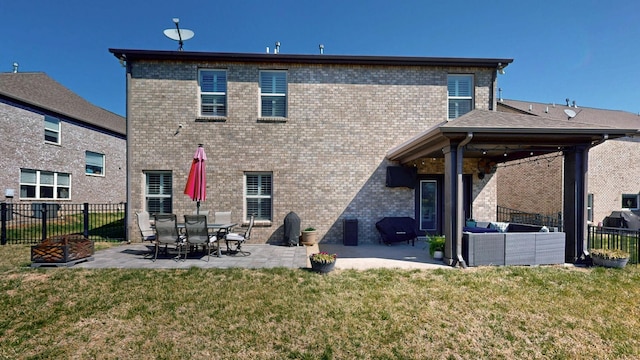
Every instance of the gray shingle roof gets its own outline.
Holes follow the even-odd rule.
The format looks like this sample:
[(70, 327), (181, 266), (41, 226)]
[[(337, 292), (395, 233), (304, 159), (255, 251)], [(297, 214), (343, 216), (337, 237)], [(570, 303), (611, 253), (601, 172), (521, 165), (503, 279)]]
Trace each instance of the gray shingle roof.
[(122, 135), (126, 135), (126, 121), (123, 117), (92, 104), (51, 78), (47, 74), (40, 72), (26, 72), (24, 73), (0, 73), (0, 95), (41, 109), (46, 110)]
[[(640, 115), (618, 110), (610, 110), (585, 107), (576, 107), (559, 104), (550, 104), (522, 101), (505, 99), (497, 105), (516, 110), (522, 113), (539, 116), (543, 117), (597, 125), (604, 125), (613, 126), (621, 128), (628, 128), (640, 129)], [(563, 110), (573, 110), (577, 115), (570, 120), (568, 120), (568, 115)]]

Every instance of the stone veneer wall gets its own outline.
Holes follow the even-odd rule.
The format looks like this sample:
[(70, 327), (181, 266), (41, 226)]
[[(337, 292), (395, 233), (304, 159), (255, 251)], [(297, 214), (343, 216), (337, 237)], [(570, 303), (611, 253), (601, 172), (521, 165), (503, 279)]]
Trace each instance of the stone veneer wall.
[[(0, 132), (2, 132), (2, 156), (0, 160), (0, 186), (3, 198), (6, 189), (15, 189), (15, 196), (13, 202), (32, 202), (87, 203), (117, 203), (126, 201), (125, 181), (126, 177), (126, 140), (122, 137), (96, 131), (65, 118), (51, 114), (61, 120), (61, 145), (44, 143), (44, 115), (40, 112), (0, 99)], [(67, 173), (71, 174), (71, 196), (69, 200), (55, 200), (50, 199), (34, 200), (20, 200), (20, 168)], [(86, 150), (105, 154), (105, 176), (85, 175), (85, 154)]]
[[(300, 216), (302, 228), (313, 226), (318, 229), (320, 241), (338, 243), (342, 241), (342, 220), (349, 217), (359, 219), (359, 243), (378, 243), (378, 235), (373, 224), (384, 216), (414, 216), (413, 189), (385, 187), (386, 165), (385, 155), (390, 149), (447, 118), (447, 74), (476, 72), (475, 108), (489, 109), (493, 70), (371, 66), (228, 63), (194, 63), (144, 61), (130, 63), (131, 73), (128, 98), (130, 189), (129, 235), (134, 241), (138, 233), (132, 214), (144, 208), (144, 171), (169, 170), (173, 176), (173, 211), (179, 218), (195, 209), (195, 205), (183, 192), (192, 156), (198, 143), (203, 143), (207, 154), (207, 199), (200, 208), (211, 211), (232, 211), (233, 222), (243, 223), (243, 173), (248, 172), (269, 172), (273, 174), (273, 222), (256, 224), (252, 237), (254, 243), (281, 243), (283, 236), (283, 219), (292, 210)], [(259, 118), (259, 72), (262, 68), (287, 70), (288, 90), (288, 115), (285, 122)], [(198, 119), (198, 68), (227, 69), (227, 117), (220, 119)]]

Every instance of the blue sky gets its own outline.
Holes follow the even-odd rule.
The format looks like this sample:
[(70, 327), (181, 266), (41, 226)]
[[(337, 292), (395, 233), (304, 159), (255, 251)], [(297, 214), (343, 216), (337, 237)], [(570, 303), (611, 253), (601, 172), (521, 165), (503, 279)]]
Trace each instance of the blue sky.
[(11, 72), (14, 61), (19, 63), (21, 72), (43, 72), (94, 104), (121, 115), (125, 116), (125, 70), (109, 52), (109, 48), (161, 50), (177, 50), (177, 43), (163, 36), (163, 30), (174, 26), (171, 19), (178, 16), (182, 28), (193, 30), (196, 36), (184, 44), (187, 51), (263, 53), (266, 47), (273, 48), (276, 41), (281, 42), (281, 53), (298, 54), (318, 54), (318, 44), (324, 44), (325, 54), (354, 55), (513, 58), (513, 62), (498, 79), (503, 98), (548, 103), (563, 103), (567, 97), (581, 106), (640, 112), (640, 1), (555, 0), (519, 1), (494, 0), (442, 1), (334, 0), (312, 1), (300, 0), (166, 1), (117, 0), (103, 1), (71, 0), (2, 0), (0, 4), (0, 34), (0, 72)]

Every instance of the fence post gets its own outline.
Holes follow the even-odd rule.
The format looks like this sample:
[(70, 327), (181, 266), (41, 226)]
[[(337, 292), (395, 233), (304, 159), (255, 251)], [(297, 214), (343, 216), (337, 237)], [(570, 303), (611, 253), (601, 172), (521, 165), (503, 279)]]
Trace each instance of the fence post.
[(1, 203), (0, 204), (0, 213), (1, 211), (0, 219), (1, 223), (0, 227), (1, 227), (0, 241), (1, 245), (6, 245), (7, 241), (6, 230), (6, 224), (8, 216), (7, 215), (7, 208), (8, 210), (7, 203), (3, 202)]
[(83, 206), (83, 215), (84, 225), (83, 236), (86, 238), (90, 237), (89, 236), (89, 203), (84, 203)]
[(42, 224), (42, 236), (41, 241), (44, 241), (47, 237), (47, 204), (45, 203), (41, 203), (41, 208), (40, 210), (42, 214), (41, 218)]
[(127, 203), (125, 202), (121, 204), (125, 205), (124, 206), (124, 219), (123, 223), (124, 229), (124, 237), (127, 242), (131, 242), (130, 241), (128, 238), (128, 220)]

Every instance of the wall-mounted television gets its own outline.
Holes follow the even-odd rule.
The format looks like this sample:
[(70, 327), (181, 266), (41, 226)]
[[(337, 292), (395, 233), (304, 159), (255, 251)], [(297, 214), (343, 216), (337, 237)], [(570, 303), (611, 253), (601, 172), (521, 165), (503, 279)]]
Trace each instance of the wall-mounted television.
[(417, 179), (417, 168), (413, 167), (397, 166), (388, 166), (386, 176), (386, 187), (405, 187), (413, 189), (416, 185)]

